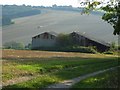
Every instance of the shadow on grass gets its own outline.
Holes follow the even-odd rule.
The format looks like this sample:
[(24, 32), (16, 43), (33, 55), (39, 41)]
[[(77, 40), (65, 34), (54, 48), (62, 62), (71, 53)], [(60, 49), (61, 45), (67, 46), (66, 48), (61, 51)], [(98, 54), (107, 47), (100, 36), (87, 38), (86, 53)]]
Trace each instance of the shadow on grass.
[(108, 71), (98, 75), (87, 78), (72, 86), (71, 90), (74, 90), (74, 88), (107, 88), (111, 89), (115, 90), (113, 89), (119, 90), (120, 86), (120, 72), (119, 74), (120, 67), (117, 68), (113, 70)]
[[(48, 59), (36, 60), (38, 61), (34, 60), (29, 60), (22, 62), (24, 61), (19, 61), (13, 60), (11, 61), (17, 63), (19, 66), (19, 64), (24, 65), (28, 64), (31, 65), (38, 65), (38, 64), (44, 68), (48, 67), (47, 68), (49, 73), (50, 74), (44, 75), (48, 72), (43, 73), (42, 77), (39, 77), (35, 79), (21, 83), (5, 87), (3, 88), (7, 90), (7, 88), (43, 88), (51, 84), (58, 82), (62, 80), (71, 79), (77, 77), (81, 75), (83, 75), (93, 72), (100, 70), (106, 69), (112, 67), (116, 66), (118, 65), (118, 61), (117, 58), (108, 58), (102, 59), (104, 58), (100, 59), (96, 58), (92, 59), (70, 58), (48, 58), (50, 59), (46, 58)], [(60, 67), (54, 68), (50, 68), (56, 65), (62, 65), (64, 68), (61, 69), (61, 67), (59, 68)], [(50, 70), (52, 71), (49, 72), (49, 70)]]

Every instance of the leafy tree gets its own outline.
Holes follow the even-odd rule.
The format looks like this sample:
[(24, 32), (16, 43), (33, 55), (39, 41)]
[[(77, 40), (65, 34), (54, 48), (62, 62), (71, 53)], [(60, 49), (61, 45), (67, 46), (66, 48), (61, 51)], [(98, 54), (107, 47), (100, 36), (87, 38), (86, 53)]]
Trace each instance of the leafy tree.
[(14, 23), (11, 19), (11, 18), (3, 16), (2, 19), (2, 23), (3, 27), (5, 25), (15, 24)]
[(100, 6), (101, 9), (107, 12), (102, 16), (102, 19), (106, 21), (112, 25), (114, 29), (114, 30), (113, 34), (116, 35), (120, 35), (120, 1), (118, 0), (108, 0), (110, 1), (106, 3), (108, 5), (105, 5), (105, 1), (106, 0), (102, 0), (100, 3), (100, 0), (99, 1), (97, 0), (84, 0), (84, 2), (80, 1), (80, 4), (85, 6), (85, 10), (84, 8), (83, 13), (89, 13), (91, 11), (96, 9), (98, 5), (99, 6)]
[(59, 34), (57, 38), (57, 44), (56, 42), (57, 46), (65, 47), (63, 46), (68, 46), (72, 45), (72, 41), (71, 36), (70, 38), (68, 34)]
[(25, 49), (31, 49), (32, 48), (32, 44), (31, 43), (27, 43), (29, 44), (25, 46)]
[(22, 43), (18, 43), (13, 41), (9, 42), (7, 42), (3, 45), (5, 49), (24, 49), (24, 45)]
[(112, 42), (111, 44), (111, 48), (115, 48), (116, 44), (115, 46), (115, 42)]

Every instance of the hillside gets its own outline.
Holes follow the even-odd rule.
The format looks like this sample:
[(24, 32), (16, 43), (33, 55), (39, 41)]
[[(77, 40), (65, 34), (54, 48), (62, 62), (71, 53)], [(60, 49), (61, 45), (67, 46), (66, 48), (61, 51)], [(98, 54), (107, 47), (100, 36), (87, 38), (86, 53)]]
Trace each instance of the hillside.
[(2, 19), (1, 18), (0, 20), (2, 20), (2, 24), (4, 26), (5, 25), (9, 25), (13, 23), (12, 20), (12, 19), (22, 17), (30, 16), (38, 14), (42, 13), (41, 12), (41, 11), (30, 6), (20, 5), (22, 6), (12, 5), (2, 5)]
[(8, 17), (12, 19), (15, 18), (21, 17), (30, 16), (38, 14), (42, 13), (41, 12), (41, 11), (34, 8), (30, 6), (20, 5), (22, 6), (12, 5), (3, 5), (2, 8), (2, 13), (3, 17), (6, 16), (4, 17)]
[(97, 15), (92, 15), (94, 14), (88, 15), (80, 15), (82, 14), (78, 12), (57, 10), (45, 9), (40, 10), (47, 13), (44, 13), (32, 16), (20, 18), (13, 19), (13, 21), (16, 23), (8, 26), (4, 26), (3, 29), (3, 45), (6, 42), (12, 41), (23, 42), (25, 44), (26, 44), (30, 43), (33, 36), (42, 32), (47, 31), (54, 31), (58, 33), (69, 33), (73, 31), (80, 31), (81, 33), (85, 32), (91, 36), (95, 38), (103, 40), (107, 42), (111, 42), (116, 41), (117, 43), (117, 36), (115, 36), (111, 33), (113, 33), (113, 29), (112, 26), (102, 20), (101, 21), (101, 16)]

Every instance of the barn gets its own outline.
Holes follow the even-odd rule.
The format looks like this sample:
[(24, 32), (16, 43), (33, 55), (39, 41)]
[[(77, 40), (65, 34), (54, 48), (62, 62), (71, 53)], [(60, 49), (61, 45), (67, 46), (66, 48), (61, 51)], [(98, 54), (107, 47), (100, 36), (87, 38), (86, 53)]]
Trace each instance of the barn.
[[(88, 35), (84, 33), (77, 32), (73, 32), (69, 34), (69, 37), (71, 37), (74, 44), (77, 45), (88, 47), (89, 46), (95, 46), (96, 47), (98, 51), (103, 52), (109, 49), (110, 48), (110, 44), (98, 39), (91, 37)], [(41, 47), (52, 47), (56, 46), (56, 42), (58, 34), (54, 32), (43, 32), (43, 33), (36, 35), (33, 37), (32, 38), (32, 49), (39, 49)]]
[(73, 39), (74, 43), (81, 46), (87, 46), (85, 47), (91, 46), (95, 46), (96, 47), (98, 51), (103, 52), (109, 49), (110, 48), (110, 44), (105, 42), (105, 41), (100, 40), (92, 37), (84, 33), (77, 32), (74, 32), (70, 33), (70, 35)]
[(58, 34), (54, 32), (43, 32), (43, 33), (36, 35), (33, 37), (32, 38), (32, 49), (38, 49), (40, 47), (51, 47), (55, 46), (56, 40)]

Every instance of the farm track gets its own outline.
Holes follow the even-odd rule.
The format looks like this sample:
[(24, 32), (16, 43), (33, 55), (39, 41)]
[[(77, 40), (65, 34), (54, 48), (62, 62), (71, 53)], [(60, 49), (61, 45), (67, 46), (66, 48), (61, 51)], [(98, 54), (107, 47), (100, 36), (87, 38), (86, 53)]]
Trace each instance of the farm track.
[[(13, 85), (15, 84), (21, 83), (29, 80), (31, 80), (40, 76), (44, 76), (45, 74), (44, 75), (36, 75), (36, 76), (23, 76), (23, 77), (18, 77), (18, 78), (17, 77), (12, 79), (5, 82), (2, 82), (2, 85), (4, 87), (4, 86)], [(74, 65), (72, 67), (68, 67), (61, 70), (54, 71), (52, 73), (58, 72), (63, 70), (70, 70), (70, 69), (73, 69), (76, 68), (77, 69), (78, 67), (81, 67), (81, 65), (79, 66), (79, 65)], [(64, 86), (63, 84), (67, 85), (65, 83), (68, 83), (70, 80), (66, 80), (62, 82), (65, 82), (65, 83), (62, 83), (62, 86)], [(102, 62), (98, 62), (102, 64), (102, 63), (110, 62), (110, 61), (102, 61)], [(83, 66), (88, 66), (89, 64), (85, 64), (82, 66), (83, 67)], [(55, 86), (57, 86), (58, 88), (59, 84), (57, 85), (55, 84)], [(50, 72), (49, 73), (46, 73), (46, 74), (52, 74)], [(93, 64), (97, 63), (97, 62), (92, 63)], [(60, 86), (61, 86), (61, 83), (60, 83)], [(77, 79), (76, 77), (75, 80)], [(79, 80), (79, 77), (78, 80)], [(73, 83), (74, 81), (72, 82)], [(54, 86), (54, 85), (51, 85)], [(72, 84), (72, 85), (74, 85)], [(67, 87), (65, 86), (65, 87)], [(91, 64), (91, 63), (90, 63)], [(103, 71), (104, 71), (104, 70)], [(105, 71), (106, 71), (106, 70)], [(85, 75), (86, 76), (86, 75)], [(89, 76), (89, 75), (88, 75)], [(81, 76), (80, 76), (81, 77)], [(84, 76), (83, 77), (84, 77)], [(80, 79), (81, 80), (81, 79)], [(51, 86), (50, 86), (51, 87)], [(64, 88), (64, 87), (63, 88)]]
[[(6, 63), (8, 59), (8, 61), (11, 60), (19, 60), (17, 61), (22, 60), (29, 60), (27, 61), (32, 60), (41, 60), (41, 58), (61, 58), (68, 57), (66, 58), (70, 57), (74, 57), (87, 58), (104, 58), (119, 57), (117, 56), (110, 55), (94, 54), (90, 54), (80, 53), (64, 52), (54, 52), (44, 51), (40, 51), (24, 50), (2, 50), (2, 55), (3, 63), (4, 65), (4, 59)], [(40, 76), (43, 76), (41, 75), (31, 75), (31, 76), (15, 77), (13, 79), (6, 81), (2, 83), (4, 87), (5, 86), (11, 85), (15, 84), (20, 83), (36, 78)], [(63, 68), (62, 70), (72, 69), (76, 68), (75, 69), (79, 67), (81, 67), (81, 65), (77, 64), (73, 65), (75, 64), (72, 64), (72, 67)], [(109, 61), (104, 60), (106, 61), (98, 62), (101, 63), (106, 63)], [(54, 72), (58, 72), (61, 70), (56, 70), (58, 71), (53, 71), (54, 74)], [(88, 63), (83, 65), (85, 65), (85, 66), (90, 64)], [(51, 72), (47, 72), (49, 73), (45, 73), (47, 74), (51, 74)], [(93, 63), (89, 63), (91, 64), (95, 64), (95, 62)], [(43, 75), (45, 75), (44, 73)]]
[[(26, 76), (15, 78), (12, 79), (5, 82), (2, 82), (2, 83), (3, 88), (4, 86), (13, 85), (15, 84), (24, 82), (38, 77), (43, 75), (37, 75), (35, 76)], [(72, 67), (63, 69), (66, 70), (72, 69), (78, 67), (80, 66), (78, 66), (74, 66)], [(55, 71), (51, 73), (57, 72), (59, 71)]]
[[(4, 86), (13, 85), (15, 84), (24, 82), (38, 77), (40, 76), (44, 76), (42, 75), (38, 75), (34, 76), (26, 76), (15, 78), (12, 79), (2, 83), (3, 88)], [(75, 66), (73, 67), (64, 69), (67, 70), (78, 67), (79, 66)]]
[(106, 72), (112, 70), (116, 69), (114, 68), (120, 67), (120, 66), (116, 66), (118, 67), (114, 67), (108, 69), (102, 70), (95, 72), (91, 73), (81, 76), (79, 76), (79, 77), (68, 80), (66, 80), (60, 83), (54, 84), (51, 85), (46, 88), (45, 89), (45, 90), (49, 89), (48, 90), (51, 88), (69, 88), (73, 85), (81, 81), (82, 80), (87, 78), (93, 76)]

